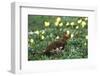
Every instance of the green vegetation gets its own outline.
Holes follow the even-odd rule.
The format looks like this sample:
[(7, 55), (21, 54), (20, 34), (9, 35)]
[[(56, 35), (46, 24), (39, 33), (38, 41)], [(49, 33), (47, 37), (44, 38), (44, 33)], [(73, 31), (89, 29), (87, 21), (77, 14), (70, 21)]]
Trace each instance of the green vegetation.
[[(32, 15), (28, 15), (28, 60), (46, 60), (63, 59), (74, 59), (87, 58), (88, 56), (88, 37), (87, 39), (88, 35), (88, 19), (87, 17), (83, 17), (67, 16), (44, 16)], [(40, 52), (42, 53), (51, 42), (55, 41), (60, 38), (62, 37), (60, 36), (62, 36), (64, 32), (70, 33), (71, 34), (71, 38), (68, 40), (63, 53), (59, 54), (52, 55), (49, 57), (43, 54), (37, 54), (33, 55), (33, 52)]]

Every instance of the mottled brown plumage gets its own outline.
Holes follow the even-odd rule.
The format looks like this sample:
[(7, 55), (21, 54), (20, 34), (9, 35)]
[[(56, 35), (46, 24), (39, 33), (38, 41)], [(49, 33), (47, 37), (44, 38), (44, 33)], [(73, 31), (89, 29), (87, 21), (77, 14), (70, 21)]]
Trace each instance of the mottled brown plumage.
[(47, 55), (54, 54), (55, 53), (62, 52), (62, 50), (64, 50), (65, 45), (66, 41), (71, 37), (66, 33), (64, 33), (63, 37), (59, 39), (58, 40), (53, 42), (49, 45), (47, 47), (44, 53)]

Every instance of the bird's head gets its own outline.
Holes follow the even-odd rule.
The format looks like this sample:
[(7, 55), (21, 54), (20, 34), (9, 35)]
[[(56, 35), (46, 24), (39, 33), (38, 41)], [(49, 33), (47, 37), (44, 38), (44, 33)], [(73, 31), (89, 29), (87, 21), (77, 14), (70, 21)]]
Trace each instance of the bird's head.
[(68, 32), (64, 32), (63, 37), (64, 40), (68, 40), (71, 36)]

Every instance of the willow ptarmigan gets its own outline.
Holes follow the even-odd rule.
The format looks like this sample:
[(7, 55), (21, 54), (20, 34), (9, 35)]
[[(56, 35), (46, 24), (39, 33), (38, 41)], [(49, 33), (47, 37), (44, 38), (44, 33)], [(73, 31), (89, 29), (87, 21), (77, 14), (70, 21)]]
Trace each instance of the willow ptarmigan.
[[(70, 35), (65, 32), (61, 38), (56, 41), (52, 42), (48, 45), (44, 51), (45, 52), (43, 52), (39, 54), (44, 54), (48, 56), (52, 55), (53, 54), (62, 53), (64, 50), (66, 42), (70, 37)], [(34, 52), (34, 54), (35, 54), (35, 53)], [(37, 54), (38, 54), (38, 53), (37, 52)]]
[(70, 37), (71, 36), (66, 33), (64, 33), (62, 38), (58, 39), (58, 40), (53, 42), (49, 45), (47, 47), (45, 51), (43, 52), (47, 55), (54, 54), (56, 53), (60, 53), (64, 51), (65, 46), (66, 42)]

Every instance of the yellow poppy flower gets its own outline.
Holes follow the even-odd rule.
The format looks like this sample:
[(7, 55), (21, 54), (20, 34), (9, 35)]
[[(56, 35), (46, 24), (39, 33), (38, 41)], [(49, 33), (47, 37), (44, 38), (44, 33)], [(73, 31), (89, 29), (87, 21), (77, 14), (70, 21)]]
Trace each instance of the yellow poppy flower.
[(68, 36), (70, 33), (68, 30), (67, 32)]
[(58, 26), (60, 24), (57, 22), (55, 22), (55, 26)]
[(56, 21), (59, 22), (61, 21), (61, 17), (57, 17)]
[(39, 31), (38, 30), (34, 32), (35, 34), (39, 35)]
[(88, 38), (87, 34), (85, 38), (88, 39)]
[(81, 19), (77, 21), (77, 23), (81, 23), (82, 21), (82, 19)]
[(63, 25), (62, 21), (59, 25), (61, 28)]
[(76, 29), (80, 28), (78, 27), (80, 26), (76, 26)]
[(71, 38), (75, 37), (73, 36), (75, 35), (71, 34)]
[(87, 44), (85, 41), (84, 45), (86, 46)]
[(30, 39), (30, 42), (33, 43), (35, 41), (32, 39)]
[(44, 34), (45, 32), (43, 29), (41, 33)]
[(67, 27), (69, 24), (69, 22), (67, 22), (66, 25)]
[(41, 38), (43, 41), (45, 37), (42, 35)]
[(31, 31), (28, 33), (31, 35), (34, 33)]
[(45, 20), (44, 24), (47, 28), (50, 24), (50, 22), (46, 21)]
[(57, 36), (56, 39), (59, 39), (59, 36)]
[(73, 26), (75, 23), (73, 22), (69, 23)]
[(84, 22), (83, 20), (81, 24), (83, 28), (84, 28), (86, 24), (85, 20)]
[(85, 20), (86, 22), (88, 19), (88, 17), (86, 17)]

